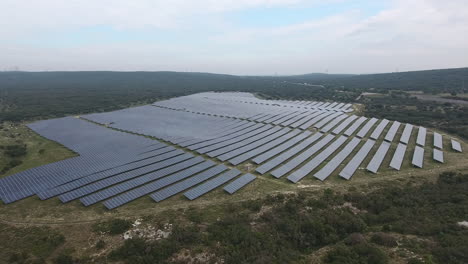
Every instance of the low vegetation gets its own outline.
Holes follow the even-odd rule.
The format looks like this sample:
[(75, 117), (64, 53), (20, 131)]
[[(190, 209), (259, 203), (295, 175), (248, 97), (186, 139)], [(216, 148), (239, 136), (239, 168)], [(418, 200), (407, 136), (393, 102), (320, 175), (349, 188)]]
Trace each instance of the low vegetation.
[(121, 234), (125, 232), (129, 229), (131, 228), (132, 224), (130, 221), (121, 219), (114, 219), (110, 220), (97, 223), (93, 225), (93, 232), (99, 233), (103, 233), (113, 235), (117, 235)]
[(364, 114), (369, 117), (384, 118), (392, 120), (441, 129), (446, 131), (451, 134), (460, 136), (468, 140), (468, 108), (464, 105), (460, 105), (449, 103), (430, 103), (418, 99), (405, 92), (399, 91), (393, 91), (381, 96), (369, 97), (362, 98), (359, 102), (366, 106)]
[[(366, 194), (353, 191), (343, 194), (335, 193), (328, 188), (319, 198), (306, 192), (295, 195), (281, 195), (271, 196), (264, 200), (251, 201), (227, 207), (220, 218), (212, 222), (200, 219), (198, 224), (192, 222), (185, 226), (176, 226), (170, 238), (159, 241), (146, 241), (138, 238), (128, 240), (120, 247), (110, 254), (111, 259), (124, 261), (128, 263), (168, 262), (182, 249), (188, 249), (207, 251), (222, 259), (227, 263), (286, 263), (305, 260), (322, 248), (330, 247), (329, 251), (321, 257), (324, 263), (390, 263), (392, 259), (405, 259), (414, 263), (466, 263), (468, 259), (468, 245), (462, 242), (468, 240), (468, 230), (456, 224), (467, 218), (468, 197), (463, 190), (468, 189), (468, 174), (443, 173), (436, 183), (425, 183), (421, 185), (386, 188)], [(407, 241), (421, 239), (427, 243), (420, 243), (417, 249)], [(394, 256), (391, 248), (397, 248), (401, 255)], [(355, 206), (354, 211), (344, 204)]]
[[(188, 261), (236, 263), (387, 263), (467, 263), (468, 241), (468, 229), (459, 223), (467, 220), (468, 212), (468, 174), (449, 172), (440, 175), (434, 183), (429, 181), (416, 184), (394, 184), (390, 186), (383, 185), (369, 192), (362, 188), (351, 188), (340, 193), (327, 189), (319, 192), (303, 191), (298, 193), (278, 194), (259, 199), (226, 204), (212, 211), (200, 206), (174, 211), (169, 210), (159, 215), (149, 215), (141, 220), (140, 231), (145, 233), (144, 225), (163, 226), (167, 223), (173, 223), (167, 236), (157, 236), (143, 237), (133, 230), (132, 221), (118, 218), (112, 218), (92, 224), (87, 228), (79, 228), (85, 232), (83, 242), (68, 243), (65, 248), (61, 248), (65, 241), (73, 241), (75, 237), (63, 228), (47, 227), (18, 227), (7, 224), (0, 224), (0, 240), (9, 242), (0, 244), (1, 260), (13, 263), (43, 263), (49, 259), (54, 263), (100, 263), (104, 261), (130, 263), (184, 263)], [(132, 238), (124, 240), (121, 234), (130, 229), (133, 233)], [(86, 253), (76, 249), (87, 248)], [(91, 256), (93, 251), (100, 254)]]

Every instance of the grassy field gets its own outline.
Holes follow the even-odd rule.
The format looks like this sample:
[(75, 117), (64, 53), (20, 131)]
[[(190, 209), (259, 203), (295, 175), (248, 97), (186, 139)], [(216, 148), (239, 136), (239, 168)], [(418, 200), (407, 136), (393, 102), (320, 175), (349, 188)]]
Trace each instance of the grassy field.
[[(24, 124), (6, 122), (1, 125), (2, 129), (0, 129), (0, 146), (19, 145), (26, 145), (26, 155), (16, 158), (21, 161), (21, 164), (4, 172), (3, 174), (0, 174), (0, 178), (28, 169), (42, 165), (66, 159), (77, 155), (77, 154), (57, 143), (46, 139), (31, 130)], [(4, 151), (0, 151), (0, 169), (4, 168), (12, 159), (12, 158), (6, 155)]]

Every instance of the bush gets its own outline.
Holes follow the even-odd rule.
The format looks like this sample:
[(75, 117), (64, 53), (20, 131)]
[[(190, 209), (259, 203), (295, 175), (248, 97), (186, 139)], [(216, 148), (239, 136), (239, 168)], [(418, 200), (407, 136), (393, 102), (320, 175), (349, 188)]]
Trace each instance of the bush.
[(371, 242), (372, 242), (376, 244), (388, 247), (394, 247), (398, 246), (398, 244), (395, 238), (392, 236), (388, 234), (379, 232), (379, 233), (374, 234), (371, 238)]
[(72, 257), (68, 255), (61, 254), (56, 258), (54, 259), (54, 263), (57, 264), (73, 264), (74, 262), (73, 258)]
[(362, 243), (357, 245), (352, 246), (348, 246), (340, 245), (331, 250), (327, 254), (323, 259), (325, 263), (342, 264), (366, 264), (370, 263), (375, 264), (384, 264), (388, 263), (388, 256), (381, 250), (366, 243)]
[(348, 236), (345, 240), (345, 243), (348, 245), (354, 245), (366, 242), (366, 240), (364, 236), (360, 233), (352, 233), (352, 234)]
[(99, 232), (102, 233), (107, 233), (111, 235), (118, 235), (123, 233), (130, 229), (132, 225), (131, 221), (127, 220), (119, 219), (111, 219), (113, 220), (106, 221), (93, 225), (93, 231), (97, 233)]
[(7, 156), (14, 158), (26, 155), (27, 151), (26, 145), (8, 145), (10, 146), (6, 146), (5, 151), (4, 151)]
[(13, 159), (12, 161), (11, 159), (1, 171), (1, 173), (4, 173), (13, 168), (22, 164), (22, 161), (21, 160)]
[(103, 240), (99, 240), (96, 244), (95, 246), (97, 250), (98, 249), (99, 250), (104, 248), (106, 244), (105, 243)]

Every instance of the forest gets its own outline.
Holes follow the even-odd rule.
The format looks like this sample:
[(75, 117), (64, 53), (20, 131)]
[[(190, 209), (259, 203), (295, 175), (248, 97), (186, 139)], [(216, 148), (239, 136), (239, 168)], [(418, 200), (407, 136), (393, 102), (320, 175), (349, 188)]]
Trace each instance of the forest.
[[(365, 106), (363, 114), (367, 116), (385, 118), (439, 129), (468, 139), (468, 106), (449, 103), (434, 103), (420, 100), (411, 95), (408, 91), (418, 91), (429, 94), (452, 94), (442, 97), (463, 100), (467, 98), (454, 95), (468, 93), (465, 82), (468, 77), (468, 68), (437, 70), (363, 75), (335, 74), (311, 74), (292, 76), (240, 76), (217, 74), (186, 72), (0, 72), (0, 121), (29, 121), (97, 112), (109, 111), (195, 93), (209, 91), (233, 91), (252, 92), (265, 99), (313, 100), (360, 103)], [(364, 91), (383, 95), (379, 97), (366, 97), (360, 96)]]

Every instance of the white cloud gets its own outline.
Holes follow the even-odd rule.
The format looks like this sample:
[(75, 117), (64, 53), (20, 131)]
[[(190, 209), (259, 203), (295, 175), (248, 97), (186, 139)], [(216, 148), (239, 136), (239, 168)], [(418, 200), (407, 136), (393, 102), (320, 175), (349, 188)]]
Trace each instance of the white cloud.
[[(230, 11), (261, 7), (284, 7), (301, 5), (311, 1), (299, 0), (212, 0), (192, 1), (176, 0), (170, 1), (152, 0), (103, 0), (99, 1), (77, 0), (62, 1), (58, 0), (1, 0), (0, 5), (0, 24), (7, 25), (0, 28), (0, 61), (9, 66), (16, 65), (28, 70), (58, 69), (73, 70), (185, 70), (232, 73), (237, 74), (287, 74), (323, 71), (355, 73), (421, 69), (468, 66), (468, 7), (465, 0), (393, 0), (387, 9), (370, 16), (365, 16), (358, 10), (349, 10), (318, 19), (305, 20), (300, 23), (273, 27), (245, 27), (225, 20), (223, 14)], [(100, 43), (80, 46), (72, 49), (64, 47), (54, 48), (41, 48), (25, 43), (12, 45), (6, 44), (6, 40), (24, 37), (30, 34), (56, 30), (67, 30), (94, 25), (104, 25), (127, 30), (146, 28), (162, 28), (177, 31), (183, 28), (209, 36), (197, 39), (200, 44), (195, 45), (188, 39), (168, 44), (132, 41), (120, 44)]]
[(50, 29), (74, 26), (107, 25), (119, 28), (140, 28), (144, 27), (171, 28), (189, 23), (191, 16), (206, 15), (257, 7), (289, 6), (301, 3), (305, 0), (182, 0), (135, 0), (131, 1), (125, 0), (101, 0), (97, 1), (89, 0), (1, 0), (0, 5), (0, 23), (3, 29), (30, 30), (35, 29)]

